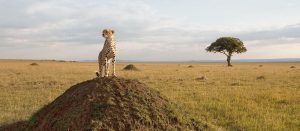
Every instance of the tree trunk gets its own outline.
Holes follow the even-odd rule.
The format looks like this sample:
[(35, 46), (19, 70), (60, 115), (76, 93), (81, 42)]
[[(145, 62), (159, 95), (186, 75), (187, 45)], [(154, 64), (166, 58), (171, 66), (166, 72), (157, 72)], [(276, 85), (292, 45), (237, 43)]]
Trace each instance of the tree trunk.
[(233, 66), (231, 64), (231, 55), (228, 55), (227, 58), (227, 63), (229, 67)]

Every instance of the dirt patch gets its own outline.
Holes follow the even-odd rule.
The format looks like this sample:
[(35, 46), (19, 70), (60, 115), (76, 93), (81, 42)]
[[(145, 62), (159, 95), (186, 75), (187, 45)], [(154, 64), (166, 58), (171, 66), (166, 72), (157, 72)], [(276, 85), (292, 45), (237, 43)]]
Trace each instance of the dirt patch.
[(195, 80), (202, 81), (204, 81), (208, 79), (206, 76), (203, 76), (195, 78)]
[(38, 64), (36, 63), (32, 63), (29, 65), (34, 66), (38, 66)]
[(189, 65), (188, 68), (193, 68), (194, 66), (193, 65)]
[(241, 84), (239, 83), (232, 83), (229, 85), (234, 86), (241, 86)]
[(266, 79), (265, 76), (259, 76), (255, 78), (258, 80), (265, 80)]
[(131, 64), (127, 65), (127, 66), (123, 68), (123, 70), (132, 71), (138, 71), (139, 70), (135, 65)]
[[(131, 80), (120, 78), (112, 77), (110, 78), (97, 78), (83, 82), (73, 86), (51, 103), (43, 108), (34, 115), (33, 115), (28, 124), (28, 130), (189, 130), (190, 128), (186, 124), (182, 124), (174, 114), (170, 107), (170, 103), (156, 91), (150, 89), (145, 85), (135, 80)], [(193, 131), (196, 126), (192, 126)]]

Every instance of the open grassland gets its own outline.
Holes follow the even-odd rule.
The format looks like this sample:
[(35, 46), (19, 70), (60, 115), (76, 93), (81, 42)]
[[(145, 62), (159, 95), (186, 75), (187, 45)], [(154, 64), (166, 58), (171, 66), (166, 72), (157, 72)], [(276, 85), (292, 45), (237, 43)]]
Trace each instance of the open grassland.
[[(193, 67), (188, 68), (188, 64), (135, 64), (141, 71), (121, 71), (126, 64), (117, 64), (117, 75), (121, 77), (136, 79), (159, 91), (177, 105), (175, 107), (177, 115), (190, 117), (199, 121), (206, 122), (226, 130), (300, 130), (300, 63), (248, 63), (234, 64), (234, 67), (227, 67), (221, 64), (192, 64)], [(50, 61), (24, 61), (0, 60), (0, 125), (7, 124), (28, 119), (32, 114), (45, 105), (52, 101), (72, 85), (95, 77), (94, 71), (97, 70), (97, 63), (91, 63), (64, 62)], [(29, 65), (34, 62), (38, 63), (38, 65)], [(201, 81), (201, 76), (206, 76)], [(289, 68), (292, 66), (296, 68)]]

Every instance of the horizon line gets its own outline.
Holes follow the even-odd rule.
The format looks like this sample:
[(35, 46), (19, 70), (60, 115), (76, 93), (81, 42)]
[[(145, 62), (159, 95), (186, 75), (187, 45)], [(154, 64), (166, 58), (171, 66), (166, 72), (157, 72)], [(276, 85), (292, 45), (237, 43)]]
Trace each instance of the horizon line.
[[(130, 60), (118, 59), (116, 60), (122, 63), (130, 62), (143, 63), (164, 63), (207, 63), (211, 62), (212, 63), (218, 63), (227, 61), (223, 59), (210, 60), (206, 59), (198, 60)], [(296, 58), (272, 58), (250, 59), (232, 59), (233, 62), (271, 62), (300, 62), (300, 57)], [(0, 62), (2, 60), (18, 60), (23, 61), (21, 60), (27, 61), (31, 61), (29, 60), (36, 61), (53, 61), (78, 62), (97, 62), (97, 59), (93, 60), (89, 59), (76, 60), (58, 59), (32, 59), (28, 58), (24, 59), (6, 59), (0, 58)]]

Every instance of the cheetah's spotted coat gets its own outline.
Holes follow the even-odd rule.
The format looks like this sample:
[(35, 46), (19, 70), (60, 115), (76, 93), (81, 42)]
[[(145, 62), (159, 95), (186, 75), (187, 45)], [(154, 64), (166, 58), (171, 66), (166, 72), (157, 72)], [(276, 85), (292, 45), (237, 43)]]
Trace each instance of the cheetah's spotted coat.
[(112, 75), (114, 76), (116, 75), (115, 70), (115, 66), (116, 58), (115, 60), (116, 54), (116, 43), (114, 39), (114, 31), (110, 29), (104, 29), (102, 33), (102, 36), (106, 39), (104, 44), (103, 48), (99, 54), (98, 58), (99, 68), (99, 72), (96, 73), (98, 77), (108, 77), (109, 71), (110, 61), (110, 59), (113, 66), (113, 71)]

